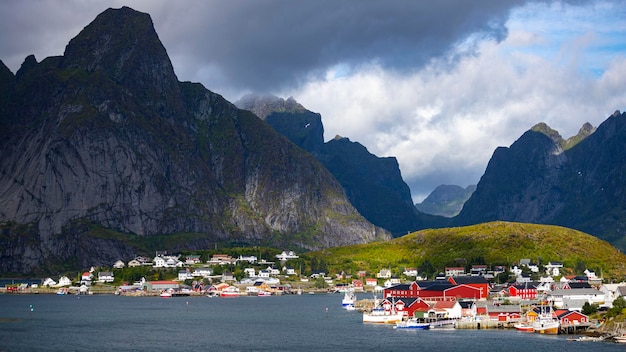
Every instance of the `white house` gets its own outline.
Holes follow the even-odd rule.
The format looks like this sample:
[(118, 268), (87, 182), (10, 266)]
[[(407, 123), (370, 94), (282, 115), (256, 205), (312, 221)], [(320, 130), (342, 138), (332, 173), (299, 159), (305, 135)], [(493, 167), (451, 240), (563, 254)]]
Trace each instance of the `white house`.
[(276, 259), (281, 260), (298, 259), (299, 257), (292, 251), (288, 251), (290, 252), (283, 251), (282, 253), (278, 254), (276, 254)]
[(212, 275), (213, 275), (213, 269), (208, 267), (199, 267), (194, 269), (193, 274), (194, 277), (202, 277), (207, 278)]
[(186, 270), (180, 270), (178, 273), (178, 280), (180, 281), (184, 281), (189, 279), (193, 279), (193, 274), (188, 269)]
[(153, 267), (156, 268), (169, 268), (180, 267), (185, 266), (183, 262), (178, 260), (178, 257), (172, 256), (156, 256), (153, 260)]
[(416, 277), (418, 276), (418, 272), (417, 268), (405, 268), (405, 269), (403, 272), (403, 273), (405, 276)]
[(264, 269), (259, 271), (258, 276), (260, 278), (269, 278), (271, 273), (271, 271), (267, 269)]
[(257, 258), (256, 256), (244, 256), (240, 255), (237, 259), (237, 261), (245, 261), (251, 264), (252, 264), (256, 263), (258, 259)]
[(49, 286), (47, 287), (56, 286), (57, 284), (57, 282), (50, 278), (47, 278), (43, 281), (42, 286)]
[(283, 273), (288, 276), (297, 275), (294, 268), (286, 266), (282, 268)]
[(554, 306), (557, 308), (566, 308), (572, 310), (580, 310), (586, 301), (590, 304), (596, 304), (599, 306), (605, 303), (606, 298), (604, 293), (598, 290), (591, 288), (577, 288), (575, 289), (558, 289), (551, 292), (548, 299), (553, 302)]
[(81, 274), (81, 279), (80, 283), (83, 284), (87, 286), (91, 285), (92, 277), (93, 279), (93, 274), (90, 272), (83, 272), (82, 276)]
[(113, 282), (114, 280), (114, 275), (112, 272), (108, 271), (102, 271), (98, 273), (98, 282), (104, 283), (109, 282)]
[(113, 268), (116, 269), (121, 269), (125, 267), (126, 266), (124, 262), (122, 260), (118, 260), (113, 264)]
[(446, 267), (445, 270), (445, 275), (446, 277), (461, 276), (465, 276), (465, 268), (463, 267)]
[(295, 259), (300, 258), (292, 251), (283, 251), (282, 253), (275, 256), (277, 259), (282, 261), (291, 259)]
[(248, 277), (256, 277), (256, 272), (254, 268), (250, 267), (243, 269), (245, 275)]
[(388, 269), (382, 269), (376, 274), (377, 278), (387, 279), (391, 278), (392, 275), (390, 270)]
[(70, 286), (72, 283), (70, 279), (66, 276), (62, 276), (59, 280), (58, 284), (55, 286), (59, 287), (66, 286)]
[(276, 268), (270, 266), (266, 269), (270, 271), (270, 275), (278, 275), (280, 274), (280, 270)]
[(561, 262), (550, 262), (545, 266), (546, 272), (546, 274), (550, 276), (558, 276), (560, 275), (560, 271), (563, 267), (563, 263)]
[(128, 267), (130, 268), (135, 267), (139, 267), (143, 265), (142, 263), (135, 259), (133, 259), (128, 262)]

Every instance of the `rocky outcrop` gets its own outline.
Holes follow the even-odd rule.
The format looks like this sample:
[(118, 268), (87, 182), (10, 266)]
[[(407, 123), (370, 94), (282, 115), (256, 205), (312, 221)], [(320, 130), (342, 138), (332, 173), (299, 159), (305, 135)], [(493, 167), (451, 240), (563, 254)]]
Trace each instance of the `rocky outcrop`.
[(623, 182), (626, 171), (626, 114), (617, 111), (596, 129), (586, 123), (577, 135), (566, 141), (544, 124), (539, 124), (527, 132), (508, 148), (503, 147), (496, 149), (476, 190), (454, 221), (456, 225), (472, 224), (495, 220), (513, 221), (560, 225), (580, 230), (608, 241), (622, 250), (626, 249), (626, 211), (623, 205), (626, 201), (626, 189)]
[[(0, 272), (31, 272), (51, 260), (67, 260), (75, 256), (79, 264), (89, 257), (93, 265), (119, 259), (137, 250), (122, 240), (93, 239), (82, 245), (86, 238), (94, 238), (92, 231), (77, 225), (86, 223), (123, 233), (145, 236), (180, 233), (204, 233), (206, 238), (235, 241), (239, 243), (287, 245), (310, 249), (354, 243), (362, 243), (388, 237), (387, 233), (362, 218), (347, 199), (341, 186), (314, 158), (289, 142), (250, 112), (241, 110), (201, 85), (177, 80), (168, 57), (155, 32), (149, 15), (126, 8), (110, 9), (100, 15), (69, 43), (63, 56), (48, 58), (39, 63), (30, 56), (15, 76), (9, 75), (0, 66), (0, 80), (11, 82), (2, 102), (0, 153), (0, 214), (3, 236), (0, 240)], [(200, 241), (188, 244), (193, 250), (207, 244)], [(98, 246), (94, 254), (83, 249), (89, 245)]]
[(402, 178), (397, 160), (393, 157), (379, 157), (371, 153), (361, 144), (339, 136), (325, 143), (323, 139), (324, 131), (320, 115), (307, 110), (291, 98), (286, 100), (270, 95), (247, 95), (235, 104), (241, 108), (250, 110), (263, 119), (277, 131), (302, 148), (314, 155), (333, 175), (341, 183), (350, 201), (362, 215), (372, 223), (389, 231), (395, 236), (400, 236), (419, 229), (442, 226), (448, 219), (420, 213), (413, 205), (409, 187)]

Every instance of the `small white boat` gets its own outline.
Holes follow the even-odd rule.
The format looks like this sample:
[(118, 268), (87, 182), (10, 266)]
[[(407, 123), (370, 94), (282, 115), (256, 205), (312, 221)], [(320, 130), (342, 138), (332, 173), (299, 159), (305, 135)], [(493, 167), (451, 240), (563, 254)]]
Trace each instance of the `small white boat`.
[(267, 297), (272, 295), (273, 294), (269, 291), (259, 291), (257, 294), (258, 297)]
[(363, 323), (388, 324), (395, 324), (402, 321), (403, 315), (404, 314), (391, 311), (386, 311), (381, 308), (377, 309), (375, 308), (369, 313), (363, 313)]
[(514, 325), (514, 326), (517, 331), (528, 332), (534, 332), (534, 328), (531, 324), (521, 322)]
[(430, 327), (430, 323), (423, 323), (414, 318), (412, 318), (405, 321), (398, 322), (394, 328), (399, 329), (411, 329), (424, 330), (428, 330)]
[(56, 293), (56, 295), (67, 295), (68, 293), (68, 289), (64, 287), (60, 288), (59, 289)]
[(165, 290), (160, 292), (160, 297), (163, 298), (170, 298), (172, 297), (172, 293), (168, 291)]
[(347, 310), (355, 310), (355, 305), (356, 297), (353, 291), (349, 290), (345, 292), (344, 297), (342, 300), (342, 307)]
[(238, 297), (239, 295), (239, 289), (235, 286), (229, 286), (220, 292), (220, 297)]

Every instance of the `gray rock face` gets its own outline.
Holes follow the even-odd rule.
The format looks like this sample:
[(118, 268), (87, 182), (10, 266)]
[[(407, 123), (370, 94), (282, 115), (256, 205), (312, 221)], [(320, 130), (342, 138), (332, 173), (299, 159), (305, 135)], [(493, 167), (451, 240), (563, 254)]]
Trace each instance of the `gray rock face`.
[(127, 8), (105, 11), (70, 42), (63, 57), (48, 58), (39, 63), (29, 57), (16, 76), (1, 75), (0, 79), (9, 82), (8, 99), (0, 101), (0, 153), (0, 214), (3, 236), (0, 240), (0, 272), (31, 272), (40, 270), (44, 262), (73, 260), (77, 263), (111, 264), (118, 259), (128, 259), (136, 249), (123, 240), (98, 238), (87, 224), (141, 236), (192, 232), (206, 235), (207, 239), (188, 244), (187, 249), (203, 249), (210, 241), (230, 239), (243, 243), (289, 245), (312, 249), (355, 243), (363, 243), (390, 236), (363, 219), (347, 200), (340, 185), (315, 159), (291, 144), (251, 113), (241, 110), (199, 84), (178, 82), (166, 53), (154, 31), (149, 16)]
[(286, 100), (270, 95), (248, 95), (235, 103), (238, 107), (252, 111), (265, 121), (277, 131), (299, 146), (313, 155), (328, 169), (344, 188), (349, 200), (368, 221), (389, 231), (395, 236), (400, 236), (416, 230), (431, 227), (439, 227), (446, 221), (432, 215), (419, 213), (413, 205), (409, 188), (402, 178), (397, 160), (393, 157), (378, 157), (372, 154), (361, 144), (338, 136), (324, 144), (323, 137), (324, 131), (320, 115), (307, 110), (292, 98)]

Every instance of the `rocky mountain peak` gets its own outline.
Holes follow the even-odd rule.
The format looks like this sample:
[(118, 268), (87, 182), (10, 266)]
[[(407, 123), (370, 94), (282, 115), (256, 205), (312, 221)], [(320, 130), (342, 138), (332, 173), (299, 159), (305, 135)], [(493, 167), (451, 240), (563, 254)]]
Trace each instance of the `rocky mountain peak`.
[(286, 100), (270, 94), (261, 95), (255, 94), (249, 94), (244, 96), (238, 101), (235, 103), (239, 108), (251, 111), (260, 118), (264, 120), (271, 114), (276, 113), (302, 113), (308, 111), (292, 97), (290, 97)]
[[(102, 74), (107, 78), (124, 87), (129, 93), (143, 101), (148, 105), (163, 111), (166, 105), (172, 105), (173, 97), (178, 98), (179, 92), (178, 81), (169, 57), (154, 28), (150, 15), (132, 9), (128, 7), (123, 7), (119, 9), (108, 9), (99, 15), (76, 36), (69, 43), (66, 47), (60, 68), (78, 70)], [(169, 100), (169, 104), (163, 104), (165, 100)]]
[(539, 132), (547, 136), (553, 141), (557, 144), (561, 145), (562, 144), (564, 140), (559, 133), (559, 132), (553, 129), (545, 123), (544, 122), (540, 122), (531, 128), (532, 131)]

